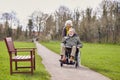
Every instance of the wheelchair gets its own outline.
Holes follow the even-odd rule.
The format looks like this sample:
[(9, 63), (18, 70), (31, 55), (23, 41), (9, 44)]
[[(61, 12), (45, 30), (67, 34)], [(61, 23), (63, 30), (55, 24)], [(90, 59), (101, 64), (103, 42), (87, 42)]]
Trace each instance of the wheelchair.
[[(79, 61), (80, 57), (80, 53), (79, 48), (76, 48), (76, 53), (74, 58), (74, 62), (70, 62), (70, 59), (72, 48), (67, 48), (66, 46), (65, 51), (65, 56), (66, 60), (63, 62), (64, 61), (60, 61), (60, 66), (63, 67), (63, 64), (71, 65), (75, 65), (75, 68), (79, 67), (80, 63), (79, 65), (80, 59)], [(62, 55), (61, 58), (62, 60)]]

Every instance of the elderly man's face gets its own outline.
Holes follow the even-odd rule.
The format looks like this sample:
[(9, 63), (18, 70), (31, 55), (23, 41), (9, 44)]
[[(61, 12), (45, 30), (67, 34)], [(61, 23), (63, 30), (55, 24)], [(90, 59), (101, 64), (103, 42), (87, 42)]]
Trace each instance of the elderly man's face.
[(69, 29), (69, 36), (73, 36), (74, 34), (74, 32), (72, 28), (70, 31)]

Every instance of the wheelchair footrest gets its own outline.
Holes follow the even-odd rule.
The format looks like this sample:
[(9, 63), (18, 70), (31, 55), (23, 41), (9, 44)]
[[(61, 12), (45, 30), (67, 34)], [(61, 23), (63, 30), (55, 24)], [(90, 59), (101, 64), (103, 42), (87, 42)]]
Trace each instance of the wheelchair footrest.
[(59, 60), (62, 64), (73, 65), (76, 63), (74, 62), (70, 62), (64, 61), (66, 62)]

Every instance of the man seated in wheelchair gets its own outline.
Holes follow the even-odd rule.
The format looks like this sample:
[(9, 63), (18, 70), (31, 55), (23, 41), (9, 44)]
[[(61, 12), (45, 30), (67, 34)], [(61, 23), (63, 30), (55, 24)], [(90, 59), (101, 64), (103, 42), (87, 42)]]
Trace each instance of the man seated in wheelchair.
[(68, 32), (68, 35), (67, 36), (63, 38), (61, 46), (61, 51), (60, 55), (61, 53), (61, 57), (60, 61), (65, 62), (66, 60), (66, 49), (71, 49), (71, 50), (70, 53), (71, 51), (70, 55), (71, 53), (70, 58), (70, 62), (74, 62), (75, 54), (76, 54), (76, 50), (82, 47), (82, 44), (79, 37), (75, 32), (75, 29), (74, 28), (70, 28)]

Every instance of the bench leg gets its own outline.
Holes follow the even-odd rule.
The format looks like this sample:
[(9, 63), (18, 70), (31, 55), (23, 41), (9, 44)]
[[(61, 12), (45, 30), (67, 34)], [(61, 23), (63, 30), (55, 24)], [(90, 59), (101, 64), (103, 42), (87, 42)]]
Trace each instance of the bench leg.
[(12, 61), (10, 59), (10, 74), (11, 76), (13, 71), (12, 70)]
[(33, 75), (33, 59), (31, 59), (31, 75)]
[(19, 69), (17, 67), (17, 61), (15, 61), (15, 70)]
[(34, 71), (35, 69), (35, 56), (33, 62), (34, 60)]

